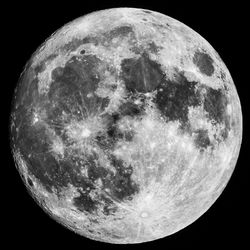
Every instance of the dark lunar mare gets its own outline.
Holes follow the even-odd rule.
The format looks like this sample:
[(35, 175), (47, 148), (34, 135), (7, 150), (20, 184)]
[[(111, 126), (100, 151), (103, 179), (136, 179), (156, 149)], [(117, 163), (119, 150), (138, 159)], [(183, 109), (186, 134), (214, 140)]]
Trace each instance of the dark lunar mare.
[(104, 183), (111, 191), (111, 196), (118, 201), (124, 200), (131, 199), (133, 195), (139, 192), (139, 186), (131, 180), (131, 176), (133, 172), (133, 170), (132, 166), (125, 166), (124, 162), (123, 161), (112, 154), (109, 155), (109, 156), (111, 163), (115, 168), (117, 172), (116, 174), (111, 174), (111, 177), (109, 181), (108, 179), (108, 183)]
[(121, 63), (121, 78), (123, 79), (126, 88), (128, 92), (134, 94), (135, 92), (144, 93), (151, 92), (156, 89), (156, 88), (161, 82), (164, 77), (164, 75), (161, 69), (159, 64), (154, 61), (150, 59), (147, 53), (143, 53), (138, 59), (132, 58), (123, 59)]
[(220, 123), (224, 121), (226, 113), (226, 107), (228, 103), (227, 96), (226, 98), (225, 90), (221, 89), (219, 89), (207, 88), (206, 94), (204, 102), (204, 109), (208, 114), (209, 118), (214, 120), (216, 122)]
[(133, 28), (131, 26), (127, 25), (128, 26), (124, 25), (126, 26), (120, 26), (116, 27), (110, 31), (109, 32), (105, 32), (103, 36), (105, 40), (106, 39), (110, 40), (117, 37), (122, 37), (127, 38), (130, 34), (133, 35), (134, 33)]
[(213, 59), (212, 60), (211, 56), (204, 52), (198, 51), (196, 51), (193, 57), (193, 63), (199, 68), (200, 72), (208, 76), (212, 76), (214, 72)]
[(223, 140), (227, 140), (229, 132), (232, 127), (231, 124), (232, 120), (228, 114), (227, 113), (227, 105), (229, 104), (229, 100), (227, 95), (227, 91), (229, 91), (225, 88), (218, 89), (208, 88), (207, 88), (207, 89), (204, 101), (204, 109), (207, 113), (207, 116), (211, 119), (213, 123), (218, 124), (220, 124), (224, 126), (224, 130), (223, 128), (220, 135), (222, 137), (217, 139), (220, 141)]
[(194, 132), (195, 136), (195, 145), (199, 147), (199, 150), (200, 148), (203, 152), (203, 150), (209, 148), (207, 147), (212, 146), (212, 144), (210, 140), (208, 135), (208, 131), (204, 129), (199, 129)]
[(159, 110), (163, 116), (168, 121), (176, 121), (178, 120), (181, 124), (182, 129), (188, 125), (188, 107), (193, 106), (197, 106), (201, 104), (200, 96), (195, 87), (197, 83), (193, 81), (188, 81), (183, 72), (179, 72), (175, 80), (169, 80), (165, 78), (160, 83), (157, 88), (157, 92), (155, 96), (154, 101)]
[[(116, 169), (116, 173), (106, 169), (100, 165), (98, 155), (94, 153), (80, 157), (77, 151), (73, 152), (65, 151), (63, 160), (56, 158), (50, 153), (51, 139), (54, 136), (53, 131), (58, 135), (66, 146), (70, 146), (74, 142), (69, 139), (65, 133), (64, 126), (73, 119), (79, 121), (86, 118), (89, 114), (98, 115), (98, 112), (103, 112), (109, 101), (107, 98), (101, 98), (94, 94), (100, 80), (96, 67), (100, 61), (94, 56), (85, 55), (80, 58), (74, 57), (66, 63), (65, 67), (58, 67), (52, 73), (52, 82), (48, 94), (39, 94), (37, 76), (35, 73), (33, 79), (28, 78), (27, 74), (20, 79), (21, 83), (18, 86), (17, 97), (14, 104), (19, 104), (17, 110), (13, 104), (13, 112), (15, 112), (17, 119), (11, 132), (13, 136), (13, 146), (19, 150), (27, 165), (28, 173), (32, 176), (36, 177), (48, 192), (56, 191), (59, 196), (61, 189), (71, 184), (79, 190), (79, 196), (74, 198), (74, 204), (80, 211), (92, 213), (96, 211), (98, 204), (102, 204), (105, 214), (113, 213), (116, 209), (112, 200), (121, 201), (128, 199), (134, 194), (138, 192), (138, 187), (132, 182), (131, 178), (132, 170), (131, 166), (126, 167), (122, 161), (117, 159), (114, 155), (108, 154), (111, 164)], [(114, 114), (107, 118), (107, 122), (106, 139), (114, 142), (120, 138), (127, 140), (131, 140), (132, 134), (121, 133), (115, 125), (117, 121), (123, 115), (131, 115), (139, 112), (136, 106), (128, 103), (128, 107), (122, 106), (118, 116)], [(40, 109), (46, 111), (46, 116), (42, 119), (49, 125), (50, 129), (47, 128), (44, 123), (32, 125), (33, 113), (35, 107)], [(103, 193), (94, 199), (90, 197), (90, 192), (96, 189), (96, 182), (99, 178), (103, 181), (104, 189), (110, 189), (110, 194)], [(88, 178), (84, 177), (81, 172), (81, 167), (85, 167), (88, 172)], [(20, 129), (16, 134), (15, 130), (16, 128)], [(86, 96), (91, 93), (91, 97)]]
[(151, 53), (156, 54), (160, 51), (163, 47), (157, 45), (152, 41), (148, 43), (148, 49)]

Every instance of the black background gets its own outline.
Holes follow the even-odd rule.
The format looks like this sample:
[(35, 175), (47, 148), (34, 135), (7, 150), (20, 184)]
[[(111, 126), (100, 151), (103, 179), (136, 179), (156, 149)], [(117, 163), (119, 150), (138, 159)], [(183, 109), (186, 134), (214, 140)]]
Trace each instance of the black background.
[[(7, 209), (2, 214), (3, 220), (4, 236), (9, 249), (18, 244), (21, 248), (32, 249), (38, 248), (43, 249), (65, 249), (69, 248), (78, 249), (129, 249), (133, 248), (144, 249), (153, 247), (171, 249), (202, 249), (222, 247), (236, 247), (240, 249), (247, 246), (249, 211), (248, 207), (249, 193), (247, 170), (249, 166), (247, 155), (248, 148), (246, 139), (247, 135), (248, 111), (249, 69), (249, 45), (246, 6), (235, 2), (231, 5), (227, 3), (219, 5), (218, 1), (214, 2), (201, 1), (197, 3), (183, 5), (183, 2), (171, 3), (166, 0), (162, 3), (154, 1), (150, 3), (134, 1), (117, 1), (101, 2), (90, 1), (68, 2), (34, 2), (29, 5), (11, 3), (2, 9), (6, 14), (2, 23), (3, 42), (7, 42), (2, 49), (4, 64), (2, 75), (2, 110), (6, 118), (7, 124), (13, 90), (26, 63), (38, 46), (55, 31), (66, 23), (92, 11), (116, 7), (137, 7), (161, 12), (184, 23), (202, 35), (218, 52), (230, 71), (236, 86), (242, 105), (244, 122), (243, 141), (240, 154), (236, 168), (224, 192), (215, 203), (204, 215), (191, 225), (171, 236), (151, 242), (135, 245), (113, 245), (94, 241), (80, 236), (66, 229), (47, 216), (28, 194), (15, 168), (9, 148), (4, 140), (2, 167), (4, 171), (2, 177), (2, 207)], [(2, 135), (7, 135), (7, 125)]]

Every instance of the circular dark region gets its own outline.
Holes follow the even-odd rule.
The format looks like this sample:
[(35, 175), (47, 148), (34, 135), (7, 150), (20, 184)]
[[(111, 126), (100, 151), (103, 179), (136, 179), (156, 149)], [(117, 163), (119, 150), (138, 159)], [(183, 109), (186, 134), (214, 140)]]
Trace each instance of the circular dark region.
[(140, 56), (141, 57), (137, 59), (131, 58), (124, 59), (121, 64), (121, 77), (124, 81), (125, 85), (126, 88), (129, 93), (137, 93), (135, 92), (144, 93), (154, 91), (156, 88), (161, 82), (164, 77), (164, 74), (161, 69), (159, 64), (149, 58), (149, 56), (145, 53)]
[(214, 72), (213, 60), (207, 53), (196, 51), (193, 58), (193, 63), (199, 68), (200, 72), (208, 76), (212, 76), (212, 75)]

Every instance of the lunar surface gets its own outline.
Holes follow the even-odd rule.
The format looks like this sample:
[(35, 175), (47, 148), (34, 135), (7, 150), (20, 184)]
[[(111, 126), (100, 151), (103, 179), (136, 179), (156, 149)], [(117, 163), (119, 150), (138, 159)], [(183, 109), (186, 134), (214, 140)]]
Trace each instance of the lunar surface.
[(29, 192), (39, 205), (54, 219), (74, 232), (94, 240), (119, 244), (147, 242), (168, 236), (188, 226), (204, 214), (220, 195), (232, 175), (239, 153), (242, 136), (242, 116), (240, 102), (235, 86), (228, 70), (218, 54), (208, 42), (193, 30), (182, 23), (165, 15), (144, 9), (124, 8), (117, 8), (95, 12), (77, 19), (67, 24), (57, 31), (39, 47), (27, 63), (14, 93), (10, 123), (11, 144), (16, 166)]

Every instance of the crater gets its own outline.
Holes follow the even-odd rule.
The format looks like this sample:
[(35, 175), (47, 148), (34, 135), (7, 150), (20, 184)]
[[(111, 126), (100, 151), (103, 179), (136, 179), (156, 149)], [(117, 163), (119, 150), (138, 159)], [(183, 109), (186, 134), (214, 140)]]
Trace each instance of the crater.
[(148, 14), (152, 14), (154, 12), (147, 10), (141, 10), (145, 13)]
[(206, 53), (198, 51), (196, 51), (193, 58), (193, 62), (199, 69), (202, 74), (204, 74), (208, 76), (212, 76), (214, 72), (213, 60), (210, 55), (209, 55)]
[(145, 211), (144, 211), (140, 213), (140, 217), (144, 218), (148, 218), (149, 217), (149, 213)]

